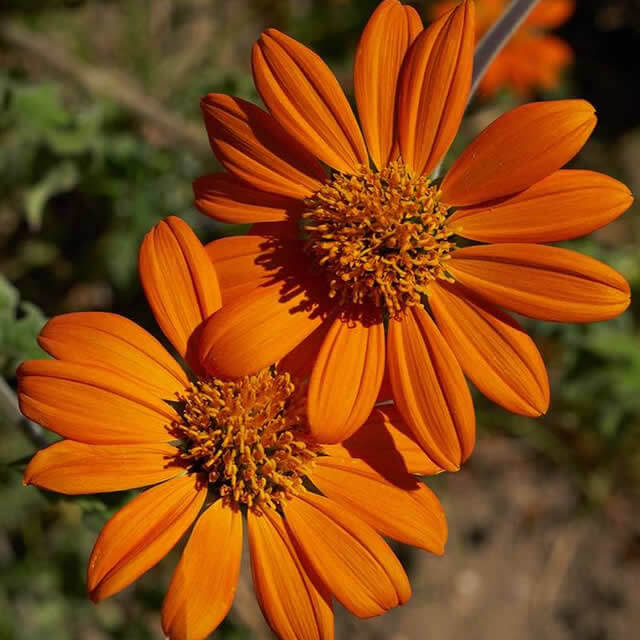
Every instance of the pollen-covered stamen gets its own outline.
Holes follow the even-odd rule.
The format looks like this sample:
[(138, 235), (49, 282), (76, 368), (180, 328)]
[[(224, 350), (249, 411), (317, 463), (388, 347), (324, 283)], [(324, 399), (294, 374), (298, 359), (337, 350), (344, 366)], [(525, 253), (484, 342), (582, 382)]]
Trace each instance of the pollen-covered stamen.
[(178, 396), (183, 421), (172, 423), (171, 432), (184, 443), (179, 458), (194, 472), (205, 473), (211, 486), (228, 503), (235, 506), (243, 505), (258, 510), (263, 507), (275, 508), (282, 500), (291, 498), (301, 490), (304, 476), (308, 474), (319, 449), (309, 438), (306, 432), (304, 395), (296, 389), (288, 373), (279, 374), (274, 367), (237, 380), (201, 379), (194, 383), (189, 390)]
[(446, 272), (445, 263), (455, 245), (447, 239), (453, 234), (445, 228), (447, 208), (439, 202), (439, 192), (424, 176), (413, 177), (401, 161), (394, 161), (379, 172), (363, 167), (358, 175), (338, 174), (305, 202), (304, 229), (308, 236), (308, 249), (330, 274), (330, 295), (337, 298), (341, 304), (360, 304), (372, 302), (394, 316), (409, 306), (419, 304), (430, 282), (436, 279), (453, 280)]

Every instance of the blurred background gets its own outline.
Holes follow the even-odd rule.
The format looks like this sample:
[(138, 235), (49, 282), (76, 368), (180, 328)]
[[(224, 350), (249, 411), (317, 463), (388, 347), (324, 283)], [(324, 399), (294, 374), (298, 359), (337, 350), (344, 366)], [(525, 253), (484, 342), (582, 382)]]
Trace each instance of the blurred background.
[[(157, 334), (138, 282), (136, 263), (139, 241), (153, 224), (170, 213), (187, 219), (203, 241), (242, 230), (218, 225), (193, 209), (191, 181), (216, 168), (199, 115), (199, 97), (209, 91), (232, 93), (257, 102), (250, 74), (250, 46), (263, 28), (274, 25), (311, 46), (326, 59), (350, 94), (352, 60), (358, 37), (377, 0), (0, 0), (0, 384), (0, 640), (141, 640), (161, 638), (159, 611), (177, 552), (120, 595), (95, 607), (86, 599), (84, 577), (89, 553), (101, 525), (129, 496), (120, 494), (70, 499), (20, 485), (25, 462), (50, 437), (18, 423), (10, 404), (17, 363), (40, 354), (34, 339), (47, 316), (78, 310), (107, 310), (125, 314)], [(361, 622), (338, 610), (336, 638), (403, 640), (473, 638), (616, 640), (635, 638), (640, 623), (640, 292), (640, 207), (636, 204), (625, 216), (597, 234), (565, 244), (605, 261), (629, 278), (636, 296), (630, 310), (614, 321), (584, 327), (525, 322), (549, 365), (553, 399), (548, 416), (535, 420), (513, 417), (477, 397), (479, 441), (471, 462), (461, 472), (428, 480), (444, 502), (450, 525), (450, 541), (443, 559), (400, 547), (399, 552), (415, 591), (409, 604), (379, 619)], [(600, 120), (595, 134), (571, 166), (607, 172), (640, 193), (640, 2), (636, 0), (579, 0), (573, 15), (553, 32), (573, 50), (573, 63), (559, 72), (556, 85), (531, 89), (529, 98), (584, 97), (596, 106)], [(216, 635), (225, 640), (269, 639), (252, 594), (247, 570), (231, 615)], [(474, 102), (454, 146), (453, 155), (493, 119), (523, 99), (507, 86)], [(426, 17), (435, 2), (412, 2)]]

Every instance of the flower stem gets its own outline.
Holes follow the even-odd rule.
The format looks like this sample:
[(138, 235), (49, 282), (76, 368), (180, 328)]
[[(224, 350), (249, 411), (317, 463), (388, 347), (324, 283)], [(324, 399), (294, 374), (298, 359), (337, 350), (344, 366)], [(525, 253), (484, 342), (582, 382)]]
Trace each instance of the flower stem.
[(472, 83), (469, 100), (473, 97), (490, 64), (503, 48), (518, 28), (540, 0), (513, 0), (500, 18), (482, 38), (476, 48), (474, 59)]

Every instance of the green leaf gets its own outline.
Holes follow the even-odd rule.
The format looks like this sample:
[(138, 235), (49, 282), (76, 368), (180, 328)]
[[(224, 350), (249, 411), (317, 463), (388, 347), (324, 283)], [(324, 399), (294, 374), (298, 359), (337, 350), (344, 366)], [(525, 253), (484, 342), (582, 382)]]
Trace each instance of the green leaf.
[(5, 316), (8, 317), (13, 316), (19, 300), (19, 295), (17, 289), (8, 281), (0, 275), (0, 323), (4, 320)]
[(24, 86), (15, 88), (12, 97), (11, 109), (19, 123), (28, 123), (33, 131), (42, 131), (67, 126), (72, 119), (60, 99), (57, 85), (40, 85), (38, 86)]
[(24, 196), (24, 203), (27, 222), (32, 229), (38, 230), (41, 226), (44, 209), (49, 199), (58, 194), (70, 190), (77, 184), (79, 176), (76, 166), (70, 162), (63, 162), (50, 170), (47, 174), (44, 179), (31, 188), (25, 191)]
[(7, 376), (12, 376), (19, 363), (26, 359), (47, 357), (38, 345), (36, 339), (46, 320), (45, 316), (39, 308), (28, 302), (19, 302), (19, 294), (15, 287), (0, 274), (0, 373)]

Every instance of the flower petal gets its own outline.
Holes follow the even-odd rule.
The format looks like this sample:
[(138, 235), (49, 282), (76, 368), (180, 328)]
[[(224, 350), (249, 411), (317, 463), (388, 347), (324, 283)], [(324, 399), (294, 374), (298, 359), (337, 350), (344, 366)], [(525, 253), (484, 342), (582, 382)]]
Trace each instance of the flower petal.
[(411, 307), (399, 318), (392, 318), (389, 323), (388, 346), (389, 371), (396, 405), (417, 441), (434, 462), (447, 470), (457, 470), (470, 455), (475, 442), (475, 418), (471, 395), (459, 365), (452, 351), (425, 310), (420, 307)]
[(260, 518), (251, 509), (247, 513), (252, 575), (258, 601), (266, 619), (276, 635), (282, 640), (333, 640), (334, 632), (331, 598), (325, 587), (312, 579), (299, 558), (290, 536), (280, 515), (271, 509), (267, 509)]
[(139, 266), (141, 281), (148, 300), (159, 326), (181, 356), (186, 357), (193, 366), (191, 351), (194, 347), (195, 331), (203, 321), (221, 306), (222, 300), (215, 270), (202, 245), (188, 225), (178, 218), (171, 216), (156, 225), (145, 237), (140, 249)]
[(464, 206), (490, 201), (525, 189), (559, 169), (575, 156), (589, 137), (597, 121), (592, 105), (583, 100), (560, 100), (525, 104), (515, 108), (503, 115), (486, 128), (461, 154), (447, 174), (441, 186), (443, 202), (451, 206)]
[(621, 182), (600, 173), (580, 170), (559, 170), (514, 196), (457, 210), (448, 220), (448, 227), (463, 237), (483, 242), (515, 242), (538, 243), (556, 242), (582, 236), (604, 226), (619, 216), (632, 205), (633, 198), (629, 189)]
[(303, 380), (309, 377), (328, 332), (332, 325), (332, 320), (329, 319), (324, 322), (299, 344), (279, 361), (278, 366), (279, 371), (287, 371), (295, 378)]
[(283, 222), (260, 222), (252, 224), (247, 235), (260, 235), (270, 237), (274, 236), (280, 238), (284, 241), (290, 242), (293, 244), (300, 244), (300, 240), (297, 220), (290, 219)]
[(360, 464), (358, 460), (337, 459), (329, 456), (319, 458), (312, 474), (313, 483), (329, 498), (366, 522), (381, 534), (402, 542), (442, 556), (447, 536), (447, 526), (443, 509), (437, 497), (425, 485), (406, 473), (397, 473), (390, 476), (384, 476)]
[(71, 495), (118, 491), (151, 485), (167, 480), (183, 472), (184, 468), (176, 464), (175, 460), (178, 450), (174, 447), (167, 444), (105, 445), (90, 445), (69, 440), (63, 440), (37, 452), (25, 470), (23, 479), (24, 485), (33, 484), (48, 490)]
[(385, 337), (382, 317), (380, 313), (369, 321), (340, 316), (335, 319), (320, 349), (312, 371), (308, 389), (307, 412), (311, 433), (318, 442), (336, 443), (345, 439), (361, 426), (374, 407), (384, 373), (385, 353)]
[(18, 370), (20, 409), (25, 416), (60, 435), (77, 441), (92, 444), (135, 444), (168, 442), (173, 439), (167, 429), (171, 423), (179, 418), (174, 409), (157, 396), (151, 394), (142, 386), (123, 378), (117, 373), (90, 365), (52, 360), (33, 360), (22, 363)]
[(418, 13), (411, 7), (403, 5), (397, 0), (385, 0), (376, 9), (369, 20), (363, 32), (355, 54), (354, 69), (354, 82), (355, 96), (363, 131), (371, 157), (378, 168), (383, 168), (391, 159), (395, 136), (395, 120), (396, 88), (402, 63), (409, 47), (422, 30), (422, 23)]
[(244, 298), (235, 298), (207, 321), (203, 329), (200, 342), (200, 357), (204, 367), (210, 375), (233, 378), (251, 374), (278, 361), (306, 338), (325, 320), (326, 313), (317, 301), (324, 298), (316, 293), (313, 281), (296, 279), (289, 285), (280, 283), (256, 290)]
[(526, 416), (538, 416), (547, 411), (549, 404), (549, 383), (544, 363), (536, 346), (515, 320), (492, 305), (481, 301), (459, 285), (438, 285), (432, 287), (429, 296), (429, 303), (442, 334), (456, 356), (464, 372), (482, 393), (509, 411)]
[(205, 248), (218, 276), (224, 307), (237, 298), (245, 298), (252, 292), (259, 288), (275, 284), (292, 276), (294, 272), (303, 273), (308, 260), (297, 243), (287, 241), (279, 236), (254, 234), (246, 236), (230, 236), (216, 240), (208, 244)]
[(79, 312), (57, 316), (48, 321), (38, 337), (38, 342), (43, 349), (56, 359), (106, 368), (131, 382), (142, 386), (150, 393), (166, 399), (175, 399), (176, 392), (183, 391), (189, 384), (187, 376), (174, 359), (158, 341), (146, 331), (126, 318), (112, 313), (92, 312)]
[(256, 106), (242, 99), (220, 94), (210, 93), (201, 100), (201, 106), (211, 146), (221, 164), (236, 177), (260, 190), (297, 199), (307, 197), (320, 188), (326, 178), (326, 174), (321, 164), (284, 130), (272, 116)]
[(401, 154), (404, 161), (417, 174), (429, 174), (439, 163), (451, 144), (458, 130), (469, 96), (473, 61), (475, 12), (473, 3), (467, 0), (436, 21), (420, 34), (407, 53), (398, 82), (397, 112), (398, 138)]
[(525, 23), (527, 26), (544, 27), (551, 29), (558, 27), (565, 23), (575, 10), (575, 0), (555, 0), (552, 2), (547, 1), (539, 3), (531, 12), (527, 18)]
[(206, 484), (200, 487), (195, 476), (182, 476), (147, 490), (118, 511), (107, 523), (99, 535), (89, 561), (87, 584), (92, 601), (97, 602), (122, 590), (162, 559), (173, 547), (192, 524), (201, 508), (207, 493)]
[(484, 78), (480, 86), (485, 85), (485, 89), (494, 90), (501, 88), (499, 83), (510, 85), (516, 93), (524, 98), (531, 93), (531, 89), (537, 87), (549, 89), (555, 88), (560, 80), (559, 76), (561, 72), (573, 59), (573, 52), (567, 43), (559, 38), (547, 35), (547, 37), (537, 33), (535, 37), (527, 37), (512, 41), (509, 47), (503, 51), (499, 59), (501, 63), (495, 72), (491, 66), (489, 72), (485, 78), (491, 76), (486, 84)]
[(610, 319), (622, 313), (630, 304), (630, 289), (625, 279), (613, 269), (595, 259), (565, 249), (540, 245), (515, 243), (468, 247), (454, 251), (447, 268), (458, 281), (488, 301), (526, 316), (544, 320), (562, 322), (593, 322)]
[(401, 471), (421, 475), (435, 475), (445, 470), (431, 460), (417, 443), (396, 407), (392, 404), (375, 408), (363, 426), (341, 444), (335, 445), (323, 445), (323, 451), (335, 458), (357, 458), (385, 477), (390, 473)]
[(237, 178), (231, 173), (222, 172), (202, 176), (193, 183), (195, 199), (195, 206), (204, 214), (224, 223), (239, 224), (274, 221), (281, 221), (298, 218), (302, 209), (302, 201), (260, 190)]
[(218, 500), (201, 515), (195, 526), (172, 578), (162, 609), (162, 629), (171, 640), (201, 640), (207, 637), (223, 620), (231, 607), (237, 586), (242, 552), (242, 516), (240, 512), (223, 505), (222, 500)]
[(368, 165), (367, 151), (362, 135), (350, 106), (336, 78), (319, 56), (296, 40), (274, 29), (267, 29), (254, 46), (252, 61), (255, 84), (265, 104), (283, 128), (311, 153), (333, 168), (345, 173), (356, 173), (359, 165)]
[(378, 615), (408, 600), (412, 594), (408, 579), (398, 560), (386, 543), (371, 527), (329, 499), (308, 492), (284, 504), (285, 522), (295, 542), (304, 563), (311, 566), (322, 581), (342, 604), (355, 615), (366, 618)]
[(392, 391), (388, 368), (386, 368), (384, 373), (383, 378), (377, 400), (376, 404), (390, 403), (393, 399)]

